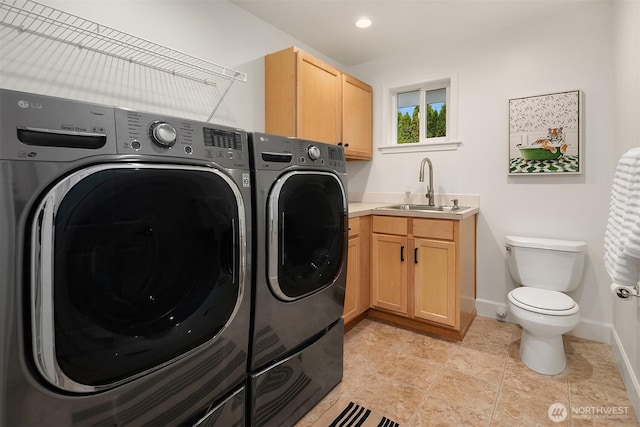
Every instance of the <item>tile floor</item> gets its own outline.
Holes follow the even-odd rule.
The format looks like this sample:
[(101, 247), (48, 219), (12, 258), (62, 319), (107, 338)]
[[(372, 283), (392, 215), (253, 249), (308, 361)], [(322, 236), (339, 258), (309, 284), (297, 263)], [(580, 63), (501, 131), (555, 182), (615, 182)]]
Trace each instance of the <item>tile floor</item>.
[[(564, 337), (568, 366), (564, 372), (555, 376), (540, 375), (526, 368), (519, 359), (520, 326), (478, 316), (462, 342), (452, 342), (367, 319), (363, 320), (345, 335), (344, 379), (336, 388), (295, 426), (310, 427), (327, 409), (340, 400), (352, 400), (406, 426), (540, 426), (638, 425), (636, 416), (630, 403), (611, 349), (608, 345), (569, 336)], [(560, 402), (566, 409), (566, 419), (561, 422), (552, 421), (548, 414), (549, 406)]]

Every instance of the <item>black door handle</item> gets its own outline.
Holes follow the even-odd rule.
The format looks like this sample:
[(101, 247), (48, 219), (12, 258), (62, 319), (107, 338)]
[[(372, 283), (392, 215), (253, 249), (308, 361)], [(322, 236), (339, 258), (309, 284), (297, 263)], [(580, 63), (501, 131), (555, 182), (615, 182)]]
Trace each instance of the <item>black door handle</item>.
[(417, 264), (418, 264), (417, 254), (418, 252), (418, 248), (416, 248), (418, 247), (414, 248), (414, 263)]
[(400, 259), (402, 263), (405, 259), (404, 258), (404, 246), (401, 246), (400, 251)]

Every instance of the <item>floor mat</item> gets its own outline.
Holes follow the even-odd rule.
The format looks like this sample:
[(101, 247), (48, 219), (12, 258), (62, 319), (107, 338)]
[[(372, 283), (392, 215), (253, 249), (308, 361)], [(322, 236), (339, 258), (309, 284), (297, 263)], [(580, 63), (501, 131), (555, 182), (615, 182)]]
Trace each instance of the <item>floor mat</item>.
[(343, 405), (338, 401), (318, 419), (313, 425), (315, 427), (399, 427), (398, 423), (388, 418), (378, 414), (371, 410), (358, 404), (353, 402)]

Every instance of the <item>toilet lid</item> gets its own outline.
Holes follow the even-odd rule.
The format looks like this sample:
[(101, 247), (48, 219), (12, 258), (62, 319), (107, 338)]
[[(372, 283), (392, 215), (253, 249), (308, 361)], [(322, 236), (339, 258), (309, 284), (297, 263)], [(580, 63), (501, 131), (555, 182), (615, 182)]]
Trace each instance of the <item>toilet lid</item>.
[(574, 300), (567, 295), (557, 291), (527, 287), (519, 287), (510, 292), (509, 296), (513, 303), (526, 310), (547, 314), (564, 315), (571, 314), (577, 310), (577, 305)]

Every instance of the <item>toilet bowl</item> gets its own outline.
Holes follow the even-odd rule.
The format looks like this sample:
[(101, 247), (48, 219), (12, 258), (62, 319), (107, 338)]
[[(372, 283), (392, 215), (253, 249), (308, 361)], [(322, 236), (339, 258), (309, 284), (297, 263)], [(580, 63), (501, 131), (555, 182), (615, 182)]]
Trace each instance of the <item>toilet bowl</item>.
[(574, 328), (580, 321), (579, 306), (572, 298), (563, 293), (577, 288), (581, 281), (586, 243), (562, 240), (507, 236), (507, 263), (512, 278), (521, 286), (508, 292), (508, 309), (511, 320), (522, 326), (522, 336), (520, 346), (520, 357), (524, 364), (532, 370), (545, 375), (553, 375), (561, 373), (566, 368), (566, 358), (562, 339), (562, 335)]
[[(520, 358), (526, 366), (535, 371), (547, 375), (554, 375), (562, 372), (566, 366), (566, 359), (562, 339), (562, 335), (573, 329), (580, 322), (579, 305), (568, 296), (560, 292), (533, 288), (521, 287), (515, 289), (508, 294), (509, 310), (512, 320), (523, 327), (520, 348)], [(536, 291), (535, 296), (528, 292), (521, 293), (518, 291)]]

